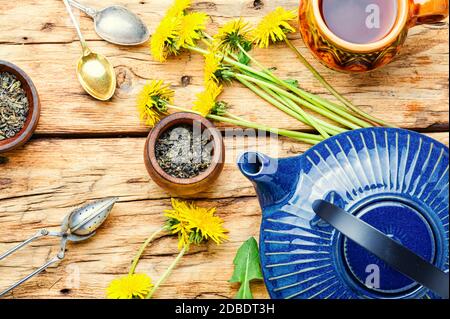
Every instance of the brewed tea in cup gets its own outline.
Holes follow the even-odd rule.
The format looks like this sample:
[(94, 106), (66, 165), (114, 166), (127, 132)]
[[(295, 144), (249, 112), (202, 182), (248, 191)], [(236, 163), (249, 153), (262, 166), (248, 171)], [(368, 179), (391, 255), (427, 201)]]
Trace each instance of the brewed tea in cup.
[(394, 26), (397, 18), (398, 10), (398, 6), (397, 1), (393, 0), (322, 0), (320, 8), (323, 20), (327, 26), (335, 35), (344, 40), (353, 43), (361, 44), (372, 43), (380, 40), (387, 36)]
[(434, 23), (445, 19), (448, 15), (449, 0), (301, 0), (299, 16), (300, 20), (300, 31), (305, 42), (317, 58), (330, 68), (341, 71), (354, 72), (361, 72), (373, 70), (389, 63), (398, 53), (406, 38), (409, 28), (419, 24), (428, 23)]

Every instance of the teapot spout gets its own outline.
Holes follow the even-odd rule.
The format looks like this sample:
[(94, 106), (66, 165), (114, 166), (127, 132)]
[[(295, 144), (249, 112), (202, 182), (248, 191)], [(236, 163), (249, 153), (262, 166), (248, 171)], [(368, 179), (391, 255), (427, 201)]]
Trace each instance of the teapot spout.
[(255, 152), (249, 152), (242, 154), (238, 162), (239, 169), (240, 169), (244, 176), (246, 176), (250, 181), (255, 182), (263, 176), (267, 176), (267, 175), (272, 173), (275, 169), (274, 164), (275, 164), (273, 159), (263, 154)]
[(263, 154), (256, 152), (247, 152), (242, 154), (238, 161), (238, 166), (240, 170), (253, 184), (259, 197), (260, 203), (263, 208), (281, 203), (288, 198), (298, 179), (298, 161), (289, 158), (285, 159), (275, 159)]

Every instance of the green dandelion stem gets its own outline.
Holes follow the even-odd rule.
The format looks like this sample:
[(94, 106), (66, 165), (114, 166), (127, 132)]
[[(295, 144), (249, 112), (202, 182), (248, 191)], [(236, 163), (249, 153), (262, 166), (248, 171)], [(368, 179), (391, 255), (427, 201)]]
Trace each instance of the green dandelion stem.
[(191, 109), (188, 109), (186, 108), (173, 105), (171, 105), (167, 104), (167, 107), (171, 109), (177, 110), (182, 112), (193, 113), (198, 115), (202, 115), (201, 113)]
[(206, 117), (219, 122), (223, 122), (239, 126), (250, 128), (257, 129), (276, 134), (282, 136), (288, 137), (299, 141), (314, 145), (324, 140), (320, 135), (287, 130), (269, 127), (251, 122), (244, 121), (240, 121), (230, 118), (211, 114)]
[(342, 108), (342, 106), (336, 104), (322, 98), (316, 95), (310, 93), (295, 86), (284, 81), (276, 81), (297, 95), (310, 103), (322, 108), (326, 109), (334, 113), (335, 113), (359, 126), (359, 128), (364, 127), (366, 128), (374, 126), (365, 121), (353, 115)]
[(249, 88), (249, 89), (262, 98), (278, 108), (287, 114), (295, 118), (301, 122), (312, 127), (318, 131), (325, 139), (331, 137), (317, 122), (313, 117), (308, 114), (302, 109), (299, 106), (295, 111), (281, 103), (276, 100), (266, 93), (262, 91), (248, 81), (239, 77), (239, 74), (234, 74), (235, 78), (240, 82)]
[[(283, 103), (294, 111), (296, 111), (299, 107), (296, 103), (289, 99), (283, 96), (281, 96), (276, 93), (270, 89), (265, 87), (266, 86), (257, 86), (261, 89), (276, 99), (281, 103)], [(339, 127), (327, 122), (317, 118), (315, 118), (315, 121), (320, 125), (321, 125), (324, 130), (331, 135), (336, 135), (347, 131), (346, 129)]]
[(267, 73), (266, 70), (267, 69), (254, 58), (239, 44), (238, 45), (238, 46), (241, 51), (251, 62), (255, 64), (261, 69), (269, 75), (270, 77), (275, 78), (271, 72), (267, 70)]
[[(335, 104), (283, 81), (274, 76), (271, 76), (265, 72), (259, 71), (251, 67), (234, 60), (222, 54), (219, 57), (229, 64), (236, 67), (242, 71), (246, 71), (263, 78), (268, 85), (273, 85), (280, 84), (299, 96), (297, 97), (284, 90), (281, 90), (285, 93), (289, 93), (291, 95), (287, 97), (306, 107), (315, 109), (317, 113), (321, 114), (351, 129), (358, 129), (362, 127), (373, 127), (370, 124), (345, 111), (343, 108)], [(208, 51), (197, 47), (189, 47), (187, 48), (193, 51), (205, 55), (209, 53)], [(342, 119), (334, 114), (333, 111), (343, 117)]]
[(131, 266), (129, 273), (129, 275), (133, 275), (135, 273), (136, 269), (137, 266), (145, 250), (152, 241), (161, 233), (166, 229), (163, 227), (152, 234), (143, 244), (140, 248)]
[(298, 108), (298, 111), (295, 111), (281, 103), (266, 93), (259, 89), (254, 85), (245, 79), (238, 76), (240, 75), (235, 74), (235, 78), (244, 85), (260, 97), (270, 103), (284, 112), (289, 115), (295, 118), (301, 122), (314, 128), (321, 133), (321, 134), (325, 139), (331, 136), (320, 126), (304, 111), (300, 108)]
[(334, 113), (335, 113), (361, 127), (367, 128), (370, 127), (374, 127), (371, 124), (350, 113), (340, 105), (332, 102), (321, 97), (310, 93), (285, 81), (272, 81), (273, 84), (277, 85), (281, 84), (289, 90), (310, 103), (315, 105), (318, 107), (324, 108)]
[[(213, 120), (226, 123), (233, 124), (238, 126), (261, 130), (288, 137), (304, 142), (314, 145), (323, 140), (319, 135), (286, 130), (282, 129), (274, 128), (252, 122), (251, 122), (228, 112), (225, 114), (231, 118), (210, 114), (205, 117)], [(167, 105), (166, 107), (184, 112), (196, 113), (195, 114), (201, 115), (200, 113), (193, 110), (177, 106), (171, 105)]]
[[(318, 118), (315, 118), (316, 122), (324, 128), (329, 134), (333, 135), (337, 135), (344, 132), (348, 131), (347, 129), (334, 125), (323, 120)], [(281, 99), (289, 106), (294, 109), (298, 108), (299, 106), (298, 104), (284, 96), (280, 96)], [(274, 95), (276, 93), (272, 91)]]
[[(275, 76), (269, 70), (260, 71), (232, 59), (222, 54), (220, 57), (229, 64), (241, 70), (246, 71), (259, 76), (263, 78), (271, 83), (281, 85), (306, 100), (311, 104), (314, 104), (320, 108), (326, 107), (326, 111), (330, 111), (338, 114), (344, 118), (356, 124), (357, 126), (353, 125), (347, 126), (350, 128), (355, 129), (363, 127), (372, 127), (372, 125), (351, 114), (344, 110), (341, 106), (303, 90), (284, 81)], [(193, 51), (205, 55), (209, 53), (208, 51), (197, 47), (189, 47), (187, 48)]]
[[(288, 107), (292, 109), (293, 111), (297, 111), (300, 106), (288, 98), (284, 96), (280, 95), (276, 93), (272, 90), (262, 85), (258, 85), (258, 87), (264, 91), (269, 94), (274, 98), (278, 100), (279, 102), (284, 104)], [(315, 121), (325, 129), (328, 133), (332, 135), (336, 135), (340, 133), (346, 132), (347, 130), (341, 127), (334, 125), (319, 118), (314, 117)], [(306, 122), (305, 118), (302, 122)], [(259, 79), (263, 80), (262, 78)], [(248, 75), (250, 74), (245, 74)]]
[(206, 38), (202, 38), (201, 40), (205, 45), (209, 47), (211, 44), (211, 42), (207, 39)]
[(317, 106), (287, 91), (265, 81), (259, 80), (253, 77), (241, 74), (233, 73), (238, 79), (243, 79), (256, 84), (265, 86), (271, 89), (277, 93), (286, 97), (297, 103), (314, 111), (328, 118), (349, 128), (354, 129), (359, 129), (360, 127), (353, 123), (343, 118), (338, 116), (334, 113), (326, 109)]
[[(239, 45), (240, 50), (254, 63), (265, 73), (271, 78), (271, 82), (285, 87), (291, 91), (295, 93), (300, 97), (315, 105), (319, 107), (324, 107), (333, 112), (336, 113), (361, 127), (372, 127), (372, 125), (349, 113), (345, 111), (342, 106), (336, 104), (326, 100), (320, 97), (310, 93), (282, 80), (276, 76), (267, 68), (262, 65), (240, 46)], [(258, 76), (260, 72), (251, 72)]]
[(185, 245), (176, 258), (159, 280), (155, 285), (147, 296), (146, 299), (151, 299), (154, 294), (156, 291), (167, 279), (178, 264), (187, 251), (188, 251), (189, 247), (188, 245)]
[(242, 118), (242, 117), (235, 115), (229, 112), (226, 112), (226, 115), (238, 121), (246, 122), (251, 123), (251, 122), (247, 120)]
[(344, 97), (325, 80), (321, 75), (306, 59), (300, 52), (291, 42), (287, 37), (286, 37), (284, 41), (288, 46), (291, 49), (295, 52), (298, 58), (308, 69), (324, 87), (346, 106), (351, 103)]
[(291, 43), (289, 39), (286, 38), (285, 41), (289, 48), (291, 48), (296, 54), (299, 59), (310, 71), (323, 86), (341, 102), (348, 108), (364, 118), (384, 126), (393, 127), (392, 125), (382, 120), (372, 116), (369, 114), (361, 110), (350, 102), (350, 101), (341, 95), (330, 83), (324, 79), (318, 71), (309, 63), (295, 46)]
[[(272, 81), (272, 79), (266, 74), (262, 72), (260, 72), (251, 67), (241, 63), (223, 54), (218, 54), (217, 56), (222, 59), (229, 64), (238, 68), (252, 73), (256, 73), (263, 77), (267, 80)], [(188, 49), (194, 52), (204, 55), (208, 55), (210, 52), (201, 48), (197, 47), (189, 46)]]

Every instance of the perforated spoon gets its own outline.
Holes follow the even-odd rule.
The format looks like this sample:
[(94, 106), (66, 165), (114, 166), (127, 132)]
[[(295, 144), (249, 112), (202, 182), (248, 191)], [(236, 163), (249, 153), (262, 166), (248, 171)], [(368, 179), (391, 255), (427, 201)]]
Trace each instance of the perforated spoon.
[(73, 6), (79, 9), (92, 18), (94, 21), (96, 33), (105, 40), (114, 44), (126, 46), (138, 45), (146, 42), (149, 38), (150, 34), (148, 28), (138, 16), (126, 8), (118, 5), (110, 6), (98, 11), (92, 8), (90, 8), (74, 0), (69, 0), (69, 3)]
[(58, 232), (43, 229), (39, 231), (33, 236), (0, 256), (0, 261), (11, 255), (25, 246), (38, 239), (49, 236), (61, 238), (60, 249), (56, 256), (40, 267), (2, 292), (0, 292), (0, 298), (15, 288), (43, 271), (52, 265), (64, 259), (67, 242), (80, 242), (88, 239), (95, 235), (98, 228), (102, 225), (109, 215), (118, 198), (108, 198), (93, 202), (75, 210), (65, 217), (62, 223), (61, 230)]

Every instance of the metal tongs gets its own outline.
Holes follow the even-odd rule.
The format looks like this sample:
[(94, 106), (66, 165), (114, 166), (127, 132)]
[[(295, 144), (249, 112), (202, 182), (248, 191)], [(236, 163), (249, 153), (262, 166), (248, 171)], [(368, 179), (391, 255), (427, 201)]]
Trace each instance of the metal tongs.
[(25, 246), (38, 239), (49, 236), (61, 238), (60, 249), (56, 256), (37, 269), (2, 292), (0, 292), (0, 298), (15, 288), (43, 271), (52, 265), (64, 259), (67, 242), (79, 242), (84, 241), (92, 237), (96, 234), (96, 230), (102, 225), (109, 215), (118, 198), (107, 198), (90, 203), (73, 211), (65, 217), (62, 223), (61, 230), (58, 232), (43, 229), (39, 231), (33, 236), (0, 256), (0, 262), (4, 259)]

